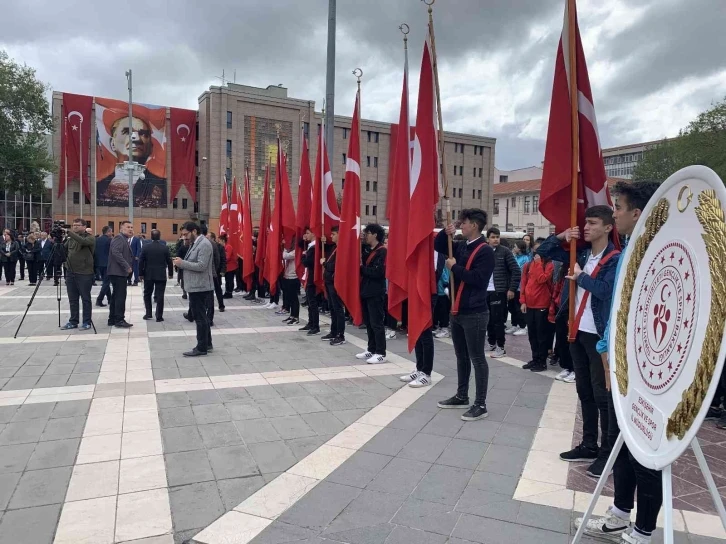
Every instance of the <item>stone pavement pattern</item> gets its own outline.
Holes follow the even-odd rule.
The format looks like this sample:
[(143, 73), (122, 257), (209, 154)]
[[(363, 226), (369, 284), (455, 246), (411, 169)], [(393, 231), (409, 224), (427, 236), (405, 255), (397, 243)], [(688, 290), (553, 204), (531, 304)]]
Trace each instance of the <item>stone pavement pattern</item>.
[[(491, 363), (488, 420), (464, 424), (457, 410), (438, 410), (436, 401), (452, 394), (457, 380), (451, 342), (437, 341), (435, 370), (442, 376), (434, 387), (413, 392), (396, 378), (412, 366), (402, 338), (391, 342), (390, 364), (361, 366), (352, 356), (364, 346), (359, 330), (348, 330), (349, 343), (337, 349), (280, 325), (280, 317), (237, 299), (229, 301), (227, 312), (215, 314), (214, 353), (199, 359), (184, 359), (180, 353), (193, 345), (194, 326), (181, 317), (186, 305), (170, 282), (164, 323), (143, 322), (139, 287), (129, 290), (131, 332), (107, 329), (105, 311), (94, 308), (99, 334), (58, 332), (55, 287), (42, 287), (21, 330), (22, 343), (10, 341), (32, 289), (0, 290), (0, 543), (99, 543), (132, 542), (147, 544), (239, 542), (269, 543), (423, 543), (568, 542), (573, 533), (572, 518), (584, 499), (566, 484), (572, 469), (558, 460), (555, 452), (573, 440), (576, 414), (574, 387), (552, 382), (552, 372), (538, 376), (518, 369), (527, 352), (523, 338), (509, 338), (509, 358)], [(698, 534), (678, 533), (679, 542), (710, 543), (714, 520), (682, 515), (677, 520), (682, 531), (707, 527)], [(278, 495), (265, 494), (277, 482), (290, 482)], [(310, 483), (293, 494), (289, 488), (302, 481)], [(721, 445), (715, 442), (710, 454), (718, 460)]]

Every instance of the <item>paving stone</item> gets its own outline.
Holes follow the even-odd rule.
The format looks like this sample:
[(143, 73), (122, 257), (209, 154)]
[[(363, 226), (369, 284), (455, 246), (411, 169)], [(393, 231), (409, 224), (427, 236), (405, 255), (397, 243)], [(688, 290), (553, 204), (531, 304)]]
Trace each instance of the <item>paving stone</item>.
[(97, 383), (99, 377), (99, 373), (82, 373), (77, 374), (72, 374), (68, 379), (65, 385), (69, 386), (88, 385), (93, 385)]
[(80, 443), (80, 438), (58, 440), (38, 443), (33, 454), (30, 459), (27, 466), (27, 470), (34, 470), (67, 466), (71, 466), (74, 464)]
[(248, 390), (250, 396), (256, 400), (270, 399), (275, 398), (281, 398), (280, 394), (275, 390), (273, 386), (267, 385), (251, 387)]
[(36, 388), (56, 387), (60, 387), (68, 385), (68, 382), (71, 376), (70, 374), (46, 374), (40, 378), (36, 384)]
[[(282, 522), (313, 530), (320, 531), (329, 526), (333, 527), (339, 519), (346, 514), (340, 514), (362, 493), (360, 489), (324, 481), (319, 484), (308, 493), (303, 500), (299, 501), (281, 515), (278, 519)], [(370, 524), (380, 523), (379, 519)], [(353, 528), (342, 526), (342, 529)]]
[(438, 464), (468, 469), (476, 469), (488, 448), (488, 444), (458, 439), (452, 439), (445, 449), (435, 462)]
[(30, 471), (26, 471), (21, 478), (9, 504), (9, 509), (16, 509), (55, 504), (63, 502), (70, 479), (72, 467), (64, 467)]
[(265, 442), (248, 444), (249, 449), (261, 473), (279, 472), (287, 470), (298, 461), (288, 446), (282, 441), (276, 441), (274, 442)]
[(19, 472), (23, 472), (35, 448), (35, 444), (20, 444), (22, 445), (0, 446), (0, 474)]
[[(40, 438), (40, 442), (73, 438), (81, 438), (86, 421), (86, 416), (76, 416), (66, 418), (50, 419), (46, 425), (44, 430)], [(58, 403), (59, 405), (64, 403)]]
[(280, 436), (271, 424), (265, 420), (251, 420), (247, 421), (235, 421), (234, 424), (247, 445), (262, 442), (267, 442), (280, 440)]
[(476, 471), (469, 482), (469, 486), (478, 489), (510, 496), (513, 496), (520, 478), (481, 471)]
[(279, 395), (284, 398), (293, 397), (297, 397), (309, 395), (308, 391), (303, 388), (301, 384), (291, 383), (289, 384), (280, 384), (272, 386)]
[(44, 418), (12, 423), (8, 423), (4, 430), (0, 434), (0, 446), (36, 442), (39, 440), (45, 427), (47, 420)]
[(443, 535), (450, 535), (454, 528), (461, 514), (455, 511), (453, 506), (443, 504), (420, 500), (409, 497), (401, 507), (391, 521), (392, 523), (424, 531), (437, 533)]
[(529, 392), (521, 392), (516, 398), (513, 403), (514, 406), (518, 406), (543, 410), (546, 404), (548, 398), (548, 394)]
[(572, 523), (570, 511), (552, 507), (523, 502), (520, 507), (518, 516), (516, 520), (519, 524), (535, 527), (561, 533), (569, 534)]
[(397, 526), (393, 531), (385, 542), (387, 544), (408, 544), (414, 542), (418, 544), (445, 544), (449, 539), (445, 536), (430, 532), (426, 532), (416, 529)]
[(420, 432), (400, 451), (399, 456), (410, 459), (432, 463), (436, 461), (451, 441), (451, 438), (447, 437), (433, 435)]
[(488, 420), (481, 420), (463, 425), (459, 431), (455, 436), (455, 438), (459, 439), (490, 443), (500, 428), (502, 423)]
[(227, 422), (231, 421), (231, 418), (224, 405), (218, 404), (208, 404), (206, 405), (198, 405), (192, 406), (193, 413), (196, 420), (197, 424), (201, 425), (205, 424)]
[(327, 411), (328, 409), (323, 405), (313, 396), (306, 396), (288, 397), (287, 402), (300, 414), (308, 414)]
[(416, 436), (416, 432), (411, 430), (405, 430), (384, 428), (363, 446), (362, 450), (384, 455), (397, 456), (405, 446)]
[(255, 399), (255, 406), (259, 408), (267, 418), (278, 418), (286, 416), (292, 416), (297, 415), (296, 411), (284, 398), (276, 397), (278, 398), (262, 399)]
[(205, 528), (225, 512), (216, 484), (211, 481), (173, 487), (169, 491), (169, 496), (172, 518), (175, 531), (180, 531)]
[(542, 410), (538, 409), (528, 408), (516, 406), (512, 406), (504, 419), (504, 424), (515, 424), (533, 427), (537, 427), (541, 418)]
[(260, 476), (251, 476), (253, 477), (235, 478), (218, 480), (217, 484), (219, 491), (225, 510), (228, 511), (236, 507), (254, 493), (266, 484), (265, 480)]
[(528, 450), (506, 446), (495, 445), (491, 445), (488, 449), (476, 470), (480, 470), (497, 474), (519, 477), (521, 474), (528, 455)]
[(224, 403), (237, 401), (240, 400), (250, 398), (250, 396), (246, 389), (239, 387), (232, 388), (221, 389), (217, 392)]
[(205, 451), (202, 450), (165, 454), (165, 458), (167, 474), (167, 479), (170, 486), (176, 486), (213, 480), (214, 476)]
[(225, 403), (225, 406), (233, 421), (237, 421), (255, 419), (263, 418), (265, 417), (259, 408), (251, 404), (247, 404), (236, 402)]
[(313, 431), (319, 435), (333, 435), (338, 433), (347, 427), (330, 412), (319, 412), (317, 413), (310, 413), (302, 415), (302, 417), (305, 422)]
[(185, 392), (188, 397), (190, 405), (217, 404), (222, 404), (221, 398), (217, 392), (213, 390), (202, 390), (198, 391), (191, 391)]
[(417, 499), (453, 505), (458, 501), (473, 474), (473, 471), (464, 469), (439, 465), (434, 465), (424, 477), (412, 495), (412, 497)]
[[(0, 423), (8, 423), (11, 421), (18, 409), (18, 406), (2, 406), (0, 409)], [(63, 403), (58, 403), (61, 404)]]
[(354, 409), (350, 410), (336, 410), (332, 413), (342, 422), (347, 426), (356, 421), (366, 413), (366, 410), (358, 409)]
[(508, 446), (526, 449), (530, 449), (538, 428), (512, 424), (504, 424), (499, 430), (492, 441), (492, 444)]
[(300, 384), (302, 388), (310, 394), (315, 396), (319, 398), (322, 395), (336, 395), (337, 393), (331, 386), (324, 382), (309, 382)]
[(180, 371), (176, 368), (152, 368), (152, 373), (155, 380), (168, 379), (177, 379), (181, 377)]
[(242, 445), (209, 449), (207, 453), (214, 476), (217, 480), (251, 476), (259, 474), (255, 461), (246, 446)]
[(381, 401), (366, 392), (350, 392), (345, 395), (346, 399), (357, 408), (369, 409), (377, 406)]
[(415, 488), (430, 468), (432, 464), (401, 458), (394, 458), (381, 471), (366, 487), (366, 489), (408, 496)]
[(317, 435), (316, 433), (305, 421), (301, 416), (295, 415), (294, 416), (271, 418), (269, 421), (283, 440), (308, 437)]
[(488, 518), (498, 519), (503, 521), (516, 522), (520, 507), (520, 502), (512, 500), (511, 495), (498, 494), (468, 486), (460, 498), (456, 506), (456, 511)]
[(163, 393), (157, 395), (157, 402), (160, 409), (185, 406), (190, 406), (190, 401), (186, 392), (177, 392), (173, 393)]
[(306, 457), (331, 439), (335, 435), (319, 435), (317, 436), (294, 439), (285, 441), (290, 448), (297, 460), (299, 461)]
[[(423, 433), (437, 435), (447, 437), (454, 437), (465, 423), (460, 418), (461, 414), (461, 410), (441, 410), (422, 430)], [(470, 424), (475, 424), (479, 422), (474, 422)]]
[(353, 544), (381, 544), (389, 542), (389, 537), (394, 529), (394, 525), (387, 523), (383, 524), (359, 528), (333, 533), (325, 535), (334, 542), (343, 542)]
[(197, 421), (192, 410), (192, 406), (185, 406), (159, 409), (159, 415), (161, 426), (161, 428), (168, 428), (192, 425), (196, 425)]
[(224, 422), (220, 423), (216, 423), (197, 426), (202, 437), (203, 442), (206, 448), (211, 448), (236, 445), (244, 443), (234, 423), (230, 422)]
[(60, 503), (55, 505), (44, 506), (5, 512), (0, 521), (0, 544), (17, 544), (25, 542), (35, 544), (52, 544), (61, 509)]
[[(14, 492), (17, 484), (22, 476), (22, 472), (16, 472), (14, 473), (0, 474), (0, 512), (4, 511), (6, 508), (10, 499)], [(1, 529), (0, 534), (2, 534)]]
[(409, 430), (416, 432), (421, 431), (431, 420), (433, 416), (429, 413), (408, 409), (391, 422), (387, 427), (390, 428)]
[(332, 482), (360, 488), (365, 488), (381, 471), (393, 458), (392, 457), (365, 451), (358, 451), (332, 473), (326, 480)]
[(381, 520), (390, 520), (399, 509), (404, 500), (403, 496), (367, 490), (363, 490), (330, 524), (324, 532), (323, 536), (333, 533), (380, 524)]

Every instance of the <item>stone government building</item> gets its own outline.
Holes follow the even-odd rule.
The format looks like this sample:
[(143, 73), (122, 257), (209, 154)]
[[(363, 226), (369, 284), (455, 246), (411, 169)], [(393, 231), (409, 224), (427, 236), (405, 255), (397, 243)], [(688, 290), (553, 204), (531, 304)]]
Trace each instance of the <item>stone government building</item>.
[[(163, 239), (176, 240), (183, 222), (192, 219), (204, 222), (213, 232), (218, 230), (223, 178), (237, 178), (238, 185), (243, 184), (245, 164), (249, 165), (252, 193), (252, 208), (255, 224), (259, 219), (265, 170), (268, 157), (272, 157), (271, 181), (274, 185), (274, 164), (279, 134), (283, 150), (288, 156), (288, 171), (293, 199), (297, 201), (302, 131), (307, 135), (310, 149), (311, 174), (314, 174), (321, 114), (315, 111), (315, 102), (288, 97), (287, 89), (281, 86), (261, 88), (229, 83), (225, 86), (212, 86), (199, 97), (196, 133), (196, 195), (190, 195), (183, 186), (177, 196), (166, 208), (134, 208), (134, 228), (136, 233), (149, 234), (152, 228), (161, 228)], [(445, 139), (451, 209), (455, 218), (466, 207), (492, 208), (495, 149), (495, 138), (446, 132)], [(390, 165), (391, 124), (361, 119), (361, 222), (388, 223), (385, 216)], [(102, 226), (113, 225), (116, 232), (120, 221), (128, 219), (128, 208), (95, 206), (93, 188), (91, 202), (82, 197), (79, 180), (68, 180), (68, 210), (65, 197), (57, 198), (59, 184), (63, 175), (60, 171), (63, 93), (54, 91), (52, 106), (57, 128), (53, 135), (52, 147), (58, 171), (53, 174), (52, 209), (55, 220), (82, 216), (90, 221), (95, 232), (99, 232)], [(336, 193), (342, 194), (351, 117), (335, 116), (335, 145), (331, 165)], [(96, 138), (92, 136), (89, 150), (91, 161), (91, 187), (95, 187)], [(165, 133), (167, 145), (171, 138), (168, 108)], [(167, 171), (171, 171), (171, 152), (167, 146)], [(339, 103), (338, 110), (345, 111), (349, 105)]]

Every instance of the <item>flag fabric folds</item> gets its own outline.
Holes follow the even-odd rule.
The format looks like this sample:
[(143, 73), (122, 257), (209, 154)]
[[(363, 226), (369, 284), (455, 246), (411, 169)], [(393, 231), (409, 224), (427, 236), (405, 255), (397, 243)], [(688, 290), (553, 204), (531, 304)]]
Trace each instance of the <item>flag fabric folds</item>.
[(89, 180), (90, 162), (91, 115), (93, 107), (93, 97), (89, 96), (63, 93), (63, 130), (61, 134), (61, 160), (59, 178), (58, 199), (64, 194), (68, 183), (75, 180), (81, 180), (80, 186), (82, 193), (90, 199), (90, 184)]
[(193, 202), (196, 202), (195, 182), (196, 178), (195, 157), (196, 143), (195, 132), (197, 111), (170, 107), (171, 147), (171, 189), (169, 197), (169, 203), (176, 197), (181, 187), (185, 187)]
[(255, 266), (255, 261), (253, 243), (253, 231), (251, 209), (251, 199), (249, 174), (247, 170), (245, 173), (242, 221), (242, 227), (238, 238), (238, 242), (241, 246), (241, 257), (243, 262), (242, 277), (246, 283), (248, 292), (252, 290)]
[(278, 148), (276, 169), (275, 196), (267, 242), (266, 269), (266, 277), (270, 286), (270, 294), (276, 294), (279, 277), (283, 270), (282, 255), (282, 245), (285, 241), (289, 242), (295, 233), (296, 223), (295, 211), (293, 207), (287, 172), (286, 158), (283, 154), (278, 139)]
[(257, 248), (255, 256), (255, 264), (259, 271), (259, 281), (262, 282), (265, 276), (266, 256), (266, 252), (268, 233), (270, 220), (270, 211), (269, 204), (270, 200), (269, 193), (269, 177), (271, 165), (268, 161), (268, 165), (265, 176), (264, 193), (257, 240)]
[(221, 193), (221, 204), (220, 219), (219, 234), (227, 234), (229, 231), (229, 210), (228, 187), (226, 177), (223, 177), (223, 181)]
[(233, 249), (236, 251), (237, 246), (236, 241), (239, 231), (240, 215), (239, 200), (236, 179), (234, 176), (230, 194), (229, 205), (228, 240), (232, 242)]
[[(309, 152), (307, 140), (301, 130), (302, 148), (298, 186), (297, 208), (296, 215), (296, 243), (300, 243), (305, 232), (306, 227), (310, 226), (312, 198), (312, 181), (310, 169)], [(305, 273), (305, 268), (302, 263), (302, 250), (296, 250), (295, 259), (297, 276), (301, 281)]]

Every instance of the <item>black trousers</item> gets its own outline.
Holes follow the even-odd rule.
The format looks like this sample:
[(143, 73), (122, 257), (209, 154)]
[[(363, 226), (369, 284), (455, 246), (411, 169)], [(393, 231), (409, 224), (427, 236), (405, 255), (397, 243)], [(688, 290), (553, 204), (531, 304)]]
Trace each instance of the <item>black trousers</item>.
[(236, 271), (235, 269), (236, 288), (242, 290), (247, 291), (246, 286), (244, 285), (242, 276), (243, 270), (243, 260), (238, 257), (237, 260), (238, 265)]
[(574, 368), (568, 340), (568, 319), (567, 315), (558, 315), (554, 324), (555, 330), (555, 353), (558, 357), (560, 367), (565, 370), (574, 371)]
[(469, 384), (472, 365), (474, 367), (476, 395), (474, 403), (479, 406), (485, 406), (487, 393), (489, 374), (489, 369), (484, 350), (484, 343), (488, 325), (489, 316), (486, 312), (476, 314), (459, 314), (451, 317), (451, 335), (457, 360), (457, 367), (458, 383), (457, 396), (462, 399), (469, 399)]
[(221, 278), (215, 274), (214, 279), (214, 292), (216, 295), (217, 300), (220, 310), (226, 307), (225, 306), (223, 296)]
[(333, 283), (326, 282), (325, 285), (330, 309), (331, 325), (331, 334), (337, 337), (344, 337), (345, 329), (345, 315), (342, 302)]
[[(662, 503), (662, 472), (644, 467), (632, 456), (624, 442), (613, 467), (614, 489), (614, 505), (619, 509), (626, 512), (631, 512), (635, 506), (634, 502), (637, 489), (637, 499), (638, 507), (636, 517), (636, 528), (643, 532), (650, 533), (655, 530), (657, 520)], [(612, 399), (612, 396), (608, 396), (608, 410), (609, 416), (608, 439), (611, 450), (619, 434), (619, 429)]]
[(368, 351), (373, 354), (386, 355), (386, 344), (384, 320), (386, 315), (383, 296), (376, 296), (362, 299), (362, 305), (363, 319), (366, 327), (368, 338)]
[(305, 289), (306, 293), (308, 307), (308, 324), (310, 328), (319, 329), (319, 307), (315, 284), (310, 281)]
[(109, 300), (109, 315), (108, 322), (115, 325), (117, 323), (125, 320), (125, 311), (127, 291), (127, 276), (108, 276), (110, 280), (110, 284), (112, 289)]
[(9, 262), (3, 262), (3, 267), (5, 274), (6, 282), (14, 282), (16, 275), (16, 261)]
[(99, 271), (101, 275), (102, 280), (102, 284), (101, 289), (97, 297), (97, 302), (103, 302), (104, 297), (107, 297), (110, 303), (111, 299), (110, 290), (110, 279), (107, 273), (107, 267), (99, 267)]
[(433, 313), (433, 323), (435, 328), (448, 328), (450, 321), (450, 313), (451, 303), (450, 298), (446, 295), (438, 295)]
[(225, 294), (232, 294), (234, 289), (234, 284), (235, 274), (238, 272), (236, 270), (230, 271), (225, 273)]
[(300, 306), (299, 296), (300, 286), (300, 280), (296, 278), (294, 279), (289, 279), (281, 278), (281, 284), (283, 292), (283, 299), (286, 300), (289, 305), (290, 317), (299, 318)]
[(415, 345), (416, 369), (430, 376), (433, 369), (434, 355), (434, 346), (433, 329), (430, 328), (423, 331), (420, 336)]
[(526, 325), (528, 329), (528, 336), (532, 354), (532, 359), (536, 365), (542, 366), (546, 366), (549, 347), (550, 333), (549, 335), (548, 309), (537, 309), (527, 308), (526, 317)]
[[(508, 301), (508, 311), (511, 316), (511, 326), (517, 326), (523, 329), (527, 324), (527, 320), (526, 315), (522, 313), (521, 308), (521, 304), (519, 303), (520, 297), (520, 292), (516, 290), (514, 298)], [(505, 320), (506, 323), (506, 317)]]
[(39, 268), (40, 270), (40, 275), (42, 275), (42, 263), (38, 261), (27, 261), (28, 268), (29, 282), (33, 284), (37, 283)]
[(488, 292), (488, 298), (489, 318), (487, 328), (488, 343), (502, 348), (505, 346), (505, 325), (507, 313), (507, 296), (506, 292), (501, 293), (495, 292)]
[(605, 374), (601, 356), (595, 348), (600, 336), (595, 334), (579, 331), (575, 342), (569, 345), (576, 377), (576, 387), (582, 410), (583, 428), (583, 435), (582, 444), (586, 447), (597, 450), (598, 428), (598, 418), (600, 423), (601, 439), (600, 457), (608, 458), (611, 449), (608, 440), (608, 428), (609, 423), (608, 400), (611, 396), (606, 387)]
[(25, 277), (25, 266), (26, 262), (24, 258), (20, 257), (18, 260), (19, 264), (20, 278), (21, 282)]
[(83, 310), (83, 324), (91, 323), (92, 313), (91, 290), (94, 274), (77, 274), (67, 271), (66, 281), (67, 295), (69, 300), (70, 312), (69, 324), (79, 325), (79, 298), (82, 302)]
[(212, 290), (202, 292), (189, 292), (190, 310), (193, 315), (196, 326), (196, 332), (197, 342), (196, 349), (201, 352), (206, 353), (212, 345), (212, 340), (210, 322), (208, 311), (209, 307), (214, 305), (213, 294)]
[(156, 308), (155, 317), (158, 319), (163, 318), (164, 304), (164, 296), (167, 280), (150, 280), (145, 277), (143, 292), (143, 296), (146, 314), (148, 316), (152, 316), (152, 293), (154, 294), (154, 298), (156, 301)]

